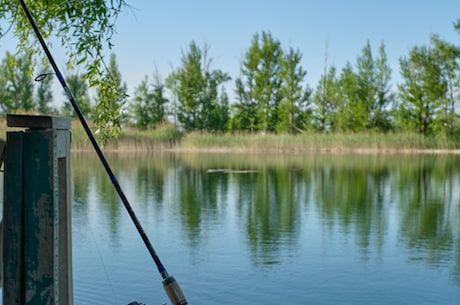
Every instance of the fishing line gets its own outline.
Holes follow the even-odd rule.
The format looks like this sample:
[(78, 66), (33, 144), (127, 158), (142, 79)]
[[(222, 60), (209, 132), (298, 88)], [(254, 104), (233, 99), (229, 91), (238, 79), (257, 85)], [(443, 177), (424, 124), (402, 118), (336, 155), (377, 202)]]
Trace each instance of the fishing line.
[(90, 129), (69, 88), (45, 42), (34, 20), (25, 3), (24, 0), (19, 0), (24, 12), (38, 39), (54, 71), (66, 94), (76, 114), (96, 152), (123, 204), (128, 213), (145, 245), (156, 265), (161, 276), (162, 276), (164, 289), (173, 305), (184, 305), (188, 304), (184, 295), (178, 283), (173, 277), (169, 275), (153, 247), (130, 204), (123, 191), (116, 177), (106, 159), (102, 151)]
[(98, 244), (96, 241), (95, 235), (90, 222), (87, 218), (88, 217), (82, 217), (83, 221), (86, 225), (86, 228), (88, 228), (90, 232), (91, 237), (91, 241), (92, 241), (94, 245), (105, 274), (105, 276), (109, 284), (109, 286), (111, 290), (113, 303), (116, 304), (116, 300), (120, 300), (119, 299), (117, 295), (113, 286), (113, 284), (108, 272), (107, 267), (105, 263), (99, 247), (98, 248)]

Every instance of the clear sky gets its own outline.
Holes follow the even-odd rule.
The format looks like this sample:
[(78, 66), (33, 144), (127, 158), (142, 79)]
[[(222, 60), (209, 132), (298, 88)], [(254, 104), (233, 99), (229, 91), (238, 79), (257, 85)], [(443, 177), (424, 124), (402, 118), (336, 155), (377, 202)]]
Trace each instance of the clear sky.
[[(399, 58), (408, 54), (413, 46), (428, 44), (430, 34), (435, 33), (447, 41), (460, 44), (460, 34), (454, 31), (453, 24), (460, 16), (460, 0), (326, 0), (322, 1), (302, 0), (233, 0), (229, 1), (207, 0), (126, 0), (134, 9), (123, 12), (117, 23), (117, 33), (114, 40), (115, 46), (112, 51), (117, 55), (117, 61), (123, 78), (128, 84), (130, 92), (147, 75), (151, 78), (156, 66), (163, 79), (180, 64), (181, 55), (193, 39), (202, 47), (205, 43), (210, 47), (209, 54), (213, 61), (212, 68), (219, 69), (230, 74), (233, 79), (238, 76), (240, 62), (250, 45), (251, 39), (256, 32), (268, 31), (279, 40), (285, 49), (292, 47), (300, 50), (303, 55), (302, 65), (308, 72), (306, 81), (311, 87), (315, 87), (324, 68), (324, 61), (327, 41), (328, 64), (340, 69), (349, 61), (353, 63), (369, 39), (375, 56), (381, 42), (385, 42), (389, 63), (393, 70), (393, 82), (397, 82), (399, 75)], [(234, 81), (226, 84), (228, 92), (234, 89)], [(5, 45), (0, 45), (3, 58)]]
[[(141, 0), (127, 0), (134, 9), (122, 14), (117, 27), (118, 33), (114, 41), (116, 45), (114, 49), (124, 78), (130, 83), (140, 82), (144, 75), (152, 75), (156, 67), (164, 78), (172, 71), (172, 68), (180, 65), (181, 54), (193, 39), (202, 47), (206, 42), (210, 47), (209, 55), (214, 59), (212, 67), (229, 73), (232, 78), (238, 77), (240, 61), (250, 45), (251, 39), (256, 32), (270, 31), (275, 38), (280, 40), (284, 48), (298, 48), (303, 55), (302, 65), (308, 72), (306, 81), (314, 88), (324, 70), (324, 62), (327, 42), (328, 63), (340, 69), (349, 61), (353, 63), (369, 39), (375, 56), (381, 42), (385, 42), (389, 63), (393, 70), (395, 83), (399, 75), (399, 58), (407, 55), (413, 46), (427, 44), (431, 33), (436, 33), (448, 41), (460, 44), (460, 34), (454, 31), (453, 24), (460, 16), (460, 0), (387, 0), (383, 1), (367, 0), (284, 0), (236, 0), (228, 1), (206, 0), (173, 0), (163, 1)], [(227, 89), (233, 89), (233, 82), (226, 85)]]

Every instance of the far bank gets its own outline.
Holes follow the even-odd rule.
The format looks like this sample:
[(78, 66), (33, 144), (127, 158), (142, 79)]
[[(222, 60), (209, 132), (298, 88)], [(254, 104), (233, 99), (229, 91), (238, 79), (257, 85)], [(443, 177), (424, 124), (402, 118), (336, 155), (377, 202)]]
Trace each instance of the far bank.
[[(117, 138), (110, 139), (108, 143), (103, 147), (103, 151), (118, 152), (150, 152), (161, 151), (235, 153), (331, 153), (353, 153), (364, 154), (387, 153), (425, 153), (460, 154), (460, 140), (441, 136), (429, 137), (414, 133), (403, 132), (383, 133), (366, 132), (360, 133), (316, 133), (312, 132), (295, 134), (234, 133), (212, 133), (202, 132), (184, 133), (179, 131), (170, 124), (153, 130), (142, 130), (131, 127), (124, 127)], [(71, 151), (93, 151), (91, 144), (79, 121), (73, 121), (71, 131), (72, 136)], [(0, 120), (0, 137), (6, 138), (6, 132), (14, 129), (7, 129), (5, 120)]]
[[(103, 150), (108, 151), (128, 152), (169, 151), (195, 152), (238, 153), (447, 153), (456, 154), (460, 153), (460, 142), (446, 137), (428, 137), (413, 133), (331, 133), (273, 134), (251, 133), (197, 133), (181, 133), (171, 128), (165, 128), (158, 130), (142, 130), (130, 128), (124, 128), (118, 138), (110, 140)], [(72, 150), (80, 151), (93, 150), (90, 143), (80, 126), (76, 125), (72, 130)]]

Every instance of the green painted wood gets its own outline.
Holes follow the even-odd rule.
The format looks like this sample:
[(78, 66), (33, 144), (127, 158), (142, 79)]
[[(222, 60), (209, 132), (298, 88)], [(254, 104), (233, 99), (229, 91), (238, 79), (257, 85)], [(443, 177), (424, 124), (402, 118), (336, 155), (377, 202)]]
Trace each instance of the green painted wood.
[(53, 141), (54, 131), (49, 129), (42, 131), (29, 131), (24, 133), (24, 159), (23, 163), (24, 169), (24, 252), (25, 282), (25, 304), (33, 305), (50, 304), (57, 304), (55, 287), (59, 280), (54, 273), (55, 265), (55, 242), (59, 242), (54, 229), (54, 217), (59, 217), (54, 203), (54, 179)]
[(3, 305), (24, 304), (24, 278), (23, 273), (24, 269), (23, 262), (23, 203), (23, 191), (22, 187), (23, 175), (23, 133), (7, 133), (7, 143), (4, 180), (4, 202), (3, 211), (4, 215), (3, 222), (4, 237), (3, 244), (4, 249), (3, 266)]
[[(5, 218), (5, 247), (10, 250), (4, 251), (8, 260), (4, 260), (5, 282), (10, 284), (4, 287), (3, 296), (3, 305), (18, 304), (35, 305), (50, 304), (73, 305), (73, 296), (71, 242), (70, 171), (70, 131), (57, 128), (45, 128), (14, 132), (8, 132), (7, 155), (5, 166)], [(34, 126), (40, 126), (35, 120)], [(48, 117), (42, 118), (47, 121)]]

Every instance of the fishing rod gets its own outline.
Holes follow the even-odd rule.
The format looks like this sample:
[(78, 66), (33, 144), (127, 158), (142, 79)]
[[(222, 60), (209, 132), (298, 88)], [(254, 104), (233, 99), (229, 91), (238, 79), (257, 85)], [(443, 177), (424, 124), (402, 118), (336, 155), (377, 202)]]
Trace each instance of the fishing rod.
[(173, 305), (186, 305), (188, 303), (177, 281), (171, 276), (170, 276), (161, 262), (144, 230), (141, 225), (136, 215), (124, 193), (117, 179), (89, 127), (64, 78), (61, 73), (38, 28), (28, 8), (23, 0), (19, 0), (24, 12), (38, 39), (54, 71), (68, 98), (88, 137), (94, 148), (110, 179), (128, 213), (144, 243), (154, 261), (163, 280), (162, 281), (165, 291)]

